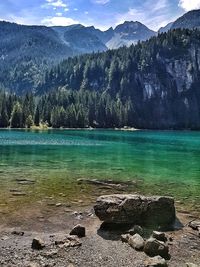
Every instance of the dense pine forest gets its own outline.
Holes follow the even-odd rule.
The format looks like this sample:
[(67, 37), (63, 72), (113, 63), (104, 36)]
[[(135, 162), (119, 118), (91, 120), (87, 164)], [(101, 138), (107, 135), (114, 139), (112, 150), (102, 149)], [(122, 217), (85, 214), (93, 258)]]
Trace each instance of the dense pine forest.
[(100, 53), (94, 53), (67, 59), (46, 73), (36, 89), (37, 94), (29, 93), (24, 96), (18, 96), (14, 94), (9, 94), (2, 91), (0, 99), (0, 127), (29, 127), (43, 123), (53, 127), (118, 127), (129, 126), (138, 128), (161, 129), (200, 129), (200, 93), (199, 89), (200, 79), (200, 31), (196, 30), (178, 29), (161, 34), (148, 40), (129, 47), (125, 47)]
[(0, 96), (0, 105), (1, 109), (0, 118), (0, 127), (22, 128), (26, 127), (29, 128), (34, 125), (36, 126), (40, 126), (40, 124), (57, 128), (62, 127), (99, 127), (103, 128), (110, 127), (121, 127), (125, 125), (133, 125), (134, 122), (133, 117), (133, 107), (131, 101), (129, 100), (124, 103), (119, 99), (112, 99), (109, 94), (101, 94), (97, 92), (83, 91), (75, 91), (63, 89), (47, 94), (39, 98), (29, 94), (23, 97), (18, 97), (15, 95), (9, 95), (2, 92)]

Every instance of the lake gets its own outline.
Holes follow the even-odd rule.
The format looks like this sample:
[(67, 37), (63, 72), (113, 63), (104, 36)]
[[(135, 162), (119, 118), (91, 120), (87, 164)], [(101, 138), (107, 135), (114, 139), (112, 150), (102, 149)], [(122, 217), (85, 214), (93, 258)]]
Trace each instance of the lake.
[(79, 184), (76, 179), (90, 179), (124, 181), (132, 180), (136, 183), (128, 188), (128, 192), (135, 192), (147, 194), (170, 195), (175, 197), (178, 202), (183, 203), (191, 210), (200, 211), (200, 132), (168, 131), (125, 131), (103, 130), (49, 130), (45, 131), (31, 130), (0, 130), (0, 212), (8, 213), (14, 209), (18, 209), (34, 203), (46, 203), (45, 201), (55, 201), (60, 202), (90, 204), (101, 193), (110, 193), (117, 190), (102, 188), (88, 184)]

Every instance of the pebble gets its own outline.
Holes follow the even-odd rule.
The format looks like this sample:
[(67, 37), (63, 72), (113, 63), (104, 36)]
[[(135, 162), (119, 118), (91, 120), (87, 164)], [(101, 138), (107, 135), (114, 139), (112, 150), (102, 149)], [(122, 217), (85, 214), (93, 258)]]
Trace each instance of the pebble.
[(32, 249), (39, 250), (43, 249), (45, 246), (44, 242), (42, 242), (44, 241), (38, 238), (34, 238), (32, 241), (32, 247), (31, 245)]

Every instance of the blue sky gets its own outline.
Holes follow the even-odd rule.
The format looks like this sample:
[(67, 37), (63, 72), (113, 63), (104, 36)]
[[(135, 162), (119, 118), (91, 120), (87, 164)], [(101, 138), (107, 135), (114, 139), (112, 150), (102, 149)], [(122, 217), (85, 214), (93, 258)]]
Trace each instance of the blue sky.
[(78, 23), (84, 24), (85, 26), (93, 25), (98, 28), (105, 29), (110, 27), (114, 27), (118, 24), (124, 22), (125, 20), (140, 21), (152, 29), (156, 30), (161, 27), (174, 20), (187, 11), (200, 8), (200, 0), (0, 0), (0, 20), (5, 20), (29, 25), (33, 24), (50, 26), (55, 25), (68, 25)]

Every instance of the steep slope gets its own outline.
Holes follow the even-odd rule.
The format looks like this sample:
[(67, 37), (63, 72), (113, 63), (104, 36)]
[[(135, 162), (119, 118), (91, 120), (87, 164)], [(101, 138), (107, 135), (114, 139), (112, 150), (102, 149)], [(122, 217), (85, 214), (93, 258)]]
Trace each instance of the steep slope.
[(34, 91), (38, 83), (44, 79), (44, 72), (49, 68), (66, 58), (86, 53), (105, 51), (109, 48), (116, 48), (123, 45), (129, 45), (136, 42), (140, 39), (143, 40), (153, 35), (153, 32), (140, 23), (127, 22), (119, 26), (114, 31), (112, 27), (106, 31), (101, 31), (92, 26), (93, 27), (86, 27), (80, 24), (63, 27), (28, 26), (20, 25), (14, 23), (4, 22), (0, 22), (0, 36), (1, 40), (0, 45), (0, 87), (10, 90), (19, 94), (22, 94), (30, 90)]
[(200, 28), (200, 10), (193, 10), (188, 12), (179, 18), (174, 22), (172, 22), (168, 24), (164, 27), (160, 28), (158, 32), (160, 33), (165, 32), (166, 32), (169, 30), (181, 28), (190, 29)]
[(174, 22), (171, 22), (169, 23), (165, 26), (160, 28), (158, 31), (158, 33), (162, 33), (166, 32), (170, 30)]
[(78, 25), (65, 26), (67, 27), (57, 26), (51, 28), (56, 31), (58, 34), (60, 39), (68, 46), (73, 50), (73, 55), (71, 55), (71, 56), (79, 54), (95, 52), (107, 50), (107, 48), (104, 44), (108, 37), (106, 35), (107, 32), (103, 32), (99, 30), (92, 26), (90, 27), (86, 27), (80, 24), (76, 24)]
[(133, 117), (135, 126), (141, 128), (174, 129), (187, 128), (200, 129), (200, 93), (199, 89), (200, 79), (200, 32), (197, 30), (184, 30), (178, 29), (176, 30), (161, 34), (157, 37), (150, 38), (150, 40), (128, 48), (124, 47), (116, 50), (90, 55), (86, 55), (65, 61), (47, 75), (45, 83), (40, 85), (38, 89), (41, 93), (45, 90), (60, 88), (75, 90), (89, 90), (109, 94), (113, 99), (118, 98), (122, 101), (126, 101), (130, 100), (134, 108)]
[(60, 41), (55, 31), (50, 28), (39, 26), (24, 26), (6, 22), (0, 22), (0, 84), (18, 93), (22, 93), (35, 87), (42, 77), (42, 71), (43, 71), (53, 64), (60, 62), (64, 58), (66, 58), (72, 54), (72, 49), (61, 42)]
[(69, 30), (64, 33), (64, 40), (66, 41), (76, 54), (81, 54), (94, 52), (103, 51), (107, 50), (107, 48), (103, 42), (101, 42), (99, 38), (91, 31), (93, 31), (93, 27), (92, 29), (84, 27), (81, 27), (83, 28)]
[(171, 29), (184, 28), (190, 29), (199, 28), (200, 26), (200, 10), (192, 10), (194, 11), (190, 11), (182, 16), (183, 17), (178, 18), (172, 25)]

